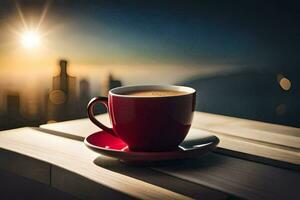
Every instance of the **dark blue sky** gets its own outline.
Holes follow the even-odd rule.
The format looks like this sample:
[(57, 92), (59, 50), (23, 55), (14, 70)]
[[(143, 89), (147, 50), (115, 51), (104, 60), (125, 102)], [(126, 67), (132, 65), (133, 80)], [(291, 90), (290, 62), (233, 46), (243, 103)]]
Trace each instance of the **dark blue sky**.
[(98, 2), (98, 1), (86, 3), (82, 1), (68, 8), (68, 3), (59, 5), (57, 3), (58, 8), (66, 7), (70, 15), (76, 15), (90, 19), (91, 22), (98, 21), (110, 28), (115, 39), (123, 45), (136, 48), (138, 52), (143, 48), (147, 56), (158, 56), (169, 59), (189, 60), (190, 62), (227, 63), (252, 65), (297, 64), (298, 58), (300, 39), (300, 31), (299, 26), (300, 12), (298, 4), (294, 2), (284, 1), (278, 2), (244, 1), (151, 1), (147, 3), (139, 1), (114, 1)]
[[(230, 65), (280, 67), (284, 66), (295, 67), (299, 62), (300, 31), (299, 26), (299, 4), (295, 1), (268, 2), (264, 1), (148, 1), (54, 1), (51, 4), (45, 24), (49, 23), (64, 22), (66, 26), (71, 25), (65, 33), (79, 34), (82, 41), (92, 38), (102, 37), (102, 39), (91, 44), (102, 50), (93, 49), (99, 54), (109, 48), (108, 55), (112, 55), (112, 59), (119, 59), (122, 63), (122, 57), (138, 57), (147, 60), (156, 60), (166, 63), (181, 62), (195, 64), (226, 64)], [(45, 2), (38, 1), (19, 1), (26, 16), (41, 10)], [(1, 1), (0, 18), (4, 19), (14, 12), (15, 8), (11, 1)]]

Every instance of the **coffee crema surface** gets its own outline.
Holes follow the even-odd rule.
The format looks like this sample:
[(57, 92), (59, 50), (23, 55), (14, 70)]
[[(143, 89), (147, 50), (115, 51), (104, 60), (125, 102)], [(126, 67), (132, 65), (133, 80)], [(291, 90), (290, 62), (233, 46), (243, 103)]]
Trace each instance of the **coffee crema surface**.
[(144, 97), (156, 97), (173, 96), (178, 96), (188, 94), (188, 92), (172, 90), (142, 90), (138, 91), (132, 91), (123, 93), (123, 95), (135, 96)]

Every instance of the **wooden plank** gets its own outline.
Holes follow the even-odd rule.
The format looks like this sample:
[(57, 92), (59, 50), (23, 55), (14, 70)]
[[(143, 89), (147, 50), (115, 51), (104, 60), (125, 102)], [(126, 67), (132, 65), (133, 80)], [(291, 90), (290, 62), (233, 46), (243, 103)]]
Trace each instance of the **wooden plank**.
[[(178, 177), (170, 176), (152, 169), (148, 167), (135, 166), (122, 163), (118, 160), (106, 157), (101, 156), (94, 160), (95, 164), (106, 169), (126, 175), (158, 186), (173, 191), (177, 192), (190, 197), (194, 199), (227, 199), (230, 197), (229, 195), (219, 191), (213, 190), (207, 187), (177, 178)], [(166, 164), (172, 164), (177, 162), (173, 162), (171, 163), (163, 163)]]
[(120, 192), (116, 192), (116, 191), (100, 184), (95, 184), (95, 182), (88, 179), (84, 177), (59, 167), (53, 165), (52, 170), (52, 187), (56, 188), (62, 191), (66, 192), (75, 196), (81, 199), (87, 199), (91, 200), (96, 199), (94, 200), (103, 199), (121, 199), (123, 200), (134, 199), (136, 198), (132, 197)]
[(229, 124), (235, 122), (240, 119), (232, 117), (227, 116), (214, 114), (202, 112), (194, 112), (194, 115), (193, 122), (192, 126), (200, 126), (203, 128), (208, 128), (217, 125)]
[[(300, 151), (292, 148), (286, 148), (278, 147), (277, 145), (273, 145), (257, 141), (250, 140), (242, 138), (233, 137), (215, 132), (209, 132), (219, 137), (220, 141), (218, 147), (225, 149), (246, 154), (253, 155), (260, 158), (265, 158), (265, 163), (271, 164), (272, 160), (276, 160), (280, 161), (285, 162), (287, 163), (286, 168), (291, 167), (287, 164), (289, 163), (296, 166), (291, 168), (296, 168), (300, 169)], [(248, 157), (243, 157), (243, 154), (239, 155), (243, 158), (247, 158)], [(271, 159), (271, 162), (268, 162), (268, 159)]]
[(199, 126), (202, 128), (208, 128), (216, 126), (229, 124), (232, 125), (236, 125), (238, 126), (261, 130), (263, 131), (267, 131), (271, 133), (283, 133), (286, 135), (300, 137), (300, 128), (293, 127), (282, 125), (263, 122), (252, 120), (221, 115), (209, 113), (201, 112), (195, 112), (194, 115), (193, 125)]
[(5, 170), (18, 175), (26, 177), (45, 184), (50, 185), (50, 167), (51, 167), (49, 163), (44, 162), (13, 152), (0, 148), (0, 169)]
[(51, 187), (48, 185), (17, 175), (9, 172), (5, 170), (0, 170), (0, 186), (1, 200), (36, 200), (40, 199), (45, 200), (77, 200), (79, 199), (71, 195), (63, 192)]
[(300, 172), (292, 171), (270, 166), (245, 160), (217, 154), (211, 153), (200, 158), (172, 165), (161, 166), (154, 168), (158, 171), (196, 183), (203, 185), (247, 199), (297, 199), (299, 196)]
[(94, 164), (93, 162), (99, 155), (85, 147), (83, 143), (79, 141), (49, 134), (30, 128), (22, 128), (8, 131), (2, 131), (0, 135), (0, 148), (8, 150), (46, 162), (47, 162), (82, 176), (96, 183), (133, 197), (143, 199), (189, 199), (189, 197), (183, 195), (157, 186), (131, 177), (102, 168)]
[[(195, 128), (201, 129), (203, 134), (213, 134), (217, 136), (221, 139), (219, 146), (220, 148), (231, 151), (222, 151), (222, 153), (235, 152), (240, 152), (243, 154), (232, 153), (229, 155), (233, 155), (248, 159), (254, 160), (278, 166), (282, 166), (295, 169), (299, 167), (293, 165), (300, 165), (300, 156), (298, 148), (300, 138), (290, 135), (279, 134), (278, 131), (274, 133), (270, 133), (264, 130), (256, 129), (252, 129), (242, 126), (238, 128), (236, 124), (241, 123), (258, 124), (258, 127), (263, 126), (265, 130), (268, 124), (273, 131), (276, 127), (279, 130), (285, 130), (291, 133), (297, 133), (298, 129), (292, 127), (288, 127), (257, 122), (250, 120), (240, 119), (231, 117), (212, 114), (197, 112), (196, 111), (192, 127)], [(87, 119), (81, 119), (79, 120), (74, 120), (60, 123), (41, 125), (43, 129), (51, 130), (78, 136), (83, 140), (83, 138), (92, 133), (101, 130), (94, 125)], [(109, 119), (107, 114), (98, 116), (98, 119), (109, 125)], [(252, 154), (252, 158), (248, 156)]]
[(249, 139), (255, 141), (263, 142), (267, 144), (273, 144), (277, 145), (277, 148), (281, 148), (288, 147), (295, 148), (295, 150), (299, 149), (300, 151), (300, 137), (286, 135), (283, 133), (272, 133), (268, 131), (252, 128), (241, 126), (237, 126), (235, 123), (234, 125), (230, 124), (231, 125), (224, 125), (216, 126), (206, 130), (217, 132), (224, 135), (225, 134), (236, 137), (244, 138)]
[(268, 123), (255, 121), (251, 120), (247, 120), (243, 119), (244, 120), (239, 120), (235, 122), (235, 124), (241, 126), (256, 129), (263, 131), (267, 131), (271, 133), (276, 133), (283, 134), (291, 136), (300, 137), (300, 128), (293, 127), (281, 125)]
[[(193, 127), (203, 129), (233, 136), (240, 137), (263, 142), (267, 143), (276, 144), (281, 146), (285, 146), (300, 149), (300, 129), (298, 128), (291, 127), (261, 122), (250, 120), (218, 115), (196, 112), (193, 123)], [(209, 124), (208, 121), (213, 121)], [(205, 116), (207, 119), (204, 120)]]
[[(86, 178), (71, 172), (65, 169), (60, 168), (39, 160), (10, 151), (0, 149), (0, 170), (6, 170), (2, 173), (6, 177), (8, 172), (31, 179), (37, 181), (71, 194), (81, 199), (99, 199), (99, 197), (105, 198), (120, 199), (132, 199), (132, 197), (119, 192), (115, 192), (114, 190), (98, 184)], [(37, 184), (27, 179), (27, 184), (29, 184), (34, 188), (29, 191), (33, 192)], [(36, 194), (32, 194), (34, 197), (41, 195), (38, 190)], [(15, 196), (7, 194), (9, 199)], [(53, 189), (49, 189), (44, 192), (49, 193), (48, 190), (53, 192)], [(29, 189), (26, 189), (25, 196), (26, 196)], [(8, 188), (8, 189), (12, 190), (12, 188), (17, 189), (16, 187)], [(22, 198), (22, 196), (18, 196), (18, 200)], [(16, 178), (22, 180), (22, 178)], [(40, 186), (42, 188), (46, 187)]]

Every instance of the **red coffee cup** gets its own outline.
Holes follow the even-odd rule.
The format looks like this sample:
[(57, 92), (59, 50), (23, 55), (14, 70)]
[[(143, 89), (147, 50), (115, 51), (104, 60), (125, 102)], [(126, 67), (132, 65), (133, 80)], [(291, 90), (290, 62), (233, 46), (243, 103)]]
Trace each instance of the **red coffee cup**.
[[(176, 149), (186, 136), (190, 128), (192, 122), (193, 114), (195, 108), (196, 92), (194, 89), (187, 87), (179, 86), (157, 85), (142, 85), (138, 86), (127, 86), (115, 88), (109, 91), (109, 97), (95, 97), (88, 103), (88, 116), (93, 123), (105, 131), (123, 140), (128, 146), (131, 151), (168, 151)], [(112, 127), (112, 129), (104, 125), (95, 118), (93, 111), (94, 106), (98, 102), (103, 104), (107, 107)], [(146, 91), (148, 90), (163, 90), (185, 92), (181, 95), (169, 96), (141, 96), (127, 95), (125, 94), (134, 91)]]

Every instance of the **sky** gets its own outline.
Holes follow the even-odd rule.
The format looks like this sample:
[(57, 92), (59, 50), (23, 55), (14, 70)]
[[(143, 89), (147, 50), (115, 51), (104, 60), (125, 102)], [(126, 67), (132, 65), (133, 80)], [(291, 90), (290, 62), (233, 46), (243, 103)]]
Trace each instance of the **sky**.
[[(22, 80), (32, 82), (33, 76), (50, 77), (57, 72), (56, 66), (58, 58), (65, 58), (70, 61), (72, 74), (97, 80), (96, 74), (107, 73), (111, 72), (127, 83), (166, 82), (176, 82), (196, 75), (211, 74), (234, 69), (288, 69), (296, 69), (300, 59), (298, 55), (300, 42), (299, 7), (296, 1), (182, 1), (58, 1), (19, 1), (1, 0), (0, 5), (0, 77), (12, 77), (11, 80)], [(40, 24), (38, 31), (41, 36), (41, 45), (35, 49), (25, 49), (20, 43), (20, 38), (24, 32), (24, 25), (18, 12), (18, 7), (29, 29), (34, 29)]]

